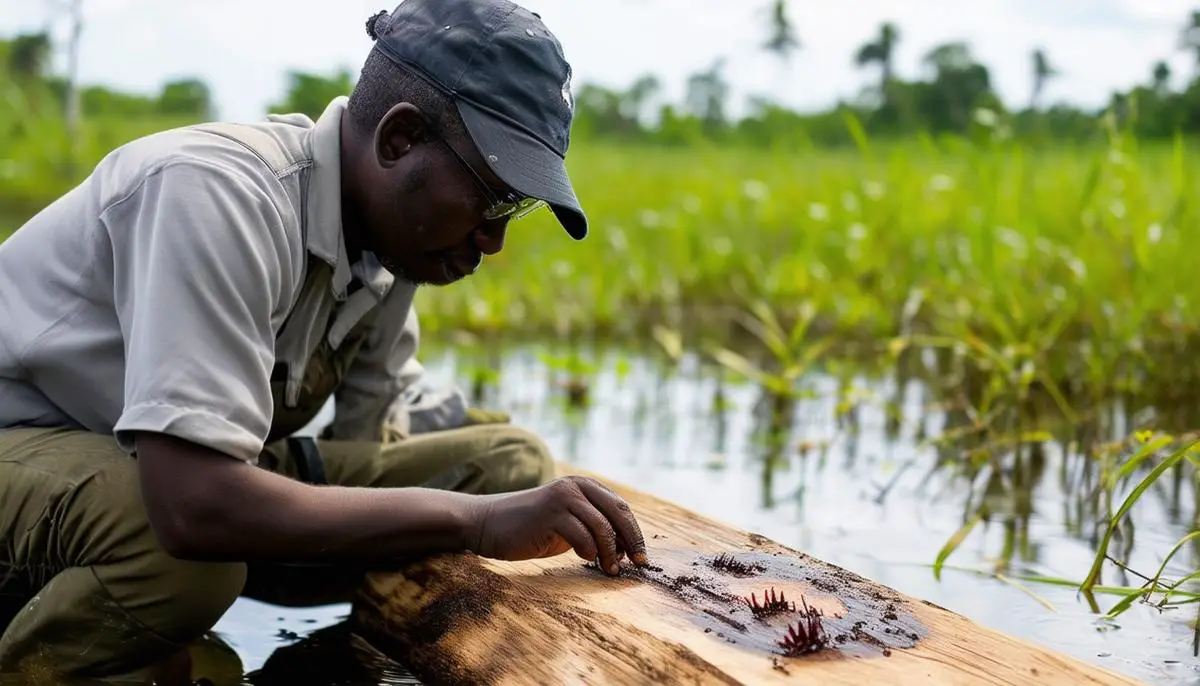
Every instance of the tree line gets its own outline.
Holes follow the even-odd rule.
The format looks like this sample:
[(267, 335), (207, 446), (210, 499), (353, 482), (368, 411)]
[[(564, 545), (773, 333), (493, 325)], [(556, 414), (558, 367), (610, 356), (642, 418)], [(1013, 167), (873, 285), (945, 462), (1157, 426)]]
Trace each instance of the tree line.
[[(877, 73), (877, 80), (852, 99), (840, 101), (822, 112), (801, 113), (764, 98), (752, 98), (745, 116), (730, 116), (731, 87), (722, 57), (687, 78), (682, 102), (662, 102), (662, 81), (649, 74), (618, 90), (584, 82), (576, 88), (575, 139), (601, 139), (660, 145), (739, 144), (777, 147), (852, 144), (855, 128), (846, 126), (849, 114), (871, 138), (897, 138), (918, 135), (968, 134), (978, 127), (1002, 127), (1010, 135), (1051, 140), (1084, 140), (1103, 135), (1102, 120), (1110, 116), (1142, 138), (1163, 138), (1200, 131), (1200, 78), (1193, 77), (1181, 91), (1170, 88), (1171, 70), (1165, 60), (1149, 66), (1145, 82), (1126, 92), (1114, 92), (1107, 106), (1091, 110), (1063, 104), (1044, 107), (1041, 98), (1047, 84), (1063, 77), (1044, 48), (1029, 55), (1033, 86), (1028, 101), (1010, 106), (996, 93), (989, 68), (975, 57), (966, 41), (934, 46), (923, 57), (924, 76), (910, 80), (897, 77), (893, 60), (903, 35), (895, 23), (887, 22), (849, 58), (857, 67)], [(49, 98), (62, 112), (89, 118), (142, 118), (158, 116), (210, 119), (218, 116), (209, 87), (200, 78), (168, 81), (157, 94), (130, 94), (99, 86), (78, 86), (50, 70), (51, 42), (47, 33), (34, 33), (0, 41), (0, 76), (25, 93), (27, 103)], [(354, 85), (354, 74), (344, 69), (325, 74), (291, 71), (283, 96), (267, 108), (272, 112), (304, 112), (315, 118), (333, 96), (347, 94)], [(771, 0), (762, 48), (788, 62), (804, 47), (787, 14), (785, 0)], [(1175, 49), (1188, 51), (1200, 66), (1200, 11), (1194, 11), (1183, 24)]]
[(65, 115), (71, 108), (71, 99), (76, 99), (80, 116), (91, 118), (145, 118), (158, 116), (208, 119), (217, 115), (210, 87), (202, 79), (190, 78), (168, 81), (157, 94), (128, 93), (101, 86), (84, 86), (75, 88), (68, 77), (51, 71), (52, 41), (47, 33), (19, 34), (12, 39), (0, 40), (0, 77), (19, 92), (29, 109), (45, 116), (56, 109)]
[[(780, 147), (790, 144), (852, 144), (855, 131), (846, 124), (851, 115), (864, 132), (875, 138), (910, 137), (917, 134), (970, 134), (976, 128), (1002, 129), (1011, 136), (1048, 140), (1085, 141), (1104, 136), (1106, 119), (1144, 139), (1164, 138), (1200, 132), (1200, 78), (1194, 75), (1182, 90), (1171, 89), (1172, 69), (1164, 59), (1148, 66), (1145, 82), (1127, 91), (1114, 91), (1104, 107), (1089, 109), (1065, 104), (1043, 105), (1043, 94), (1050, 81), (1065, 78), (1044, 48), (1035, 48), (1028, 57), (1033, 85), (1027, 102), (1006, 104), (995, 89), (990, 68), (975, 57), (968, 42), (954, 41), (932, 47), (921, 60), (925, 76), (910, 80), (897, 77), (894, 59), (902, 34), (897, 24), (886, 22), (848, 58), (860, 69), (875, 71), (878, 79), (852, 99), (842, 100), (823, 111), (801, 114), (765, 98), (751, 98), (746, 116), (734, 118), (727, 115), (731, 89), (722, 57), (687, 79), (682, 103), (659, 102), (663, 84), (655, 75), (644, 75), (622, 90), (584, 83), (578, 90), (577, 135), (672, 145), (716, 140)], [(766, 37), (761, 47), (788, 63), (803, 45), (786, 12), (786, 0), (772, 0)], [(1184, 21), (1175, 45), (1163, 49), (1188, 52), (1200, 68), (1200, 11), (1194, 11)]]

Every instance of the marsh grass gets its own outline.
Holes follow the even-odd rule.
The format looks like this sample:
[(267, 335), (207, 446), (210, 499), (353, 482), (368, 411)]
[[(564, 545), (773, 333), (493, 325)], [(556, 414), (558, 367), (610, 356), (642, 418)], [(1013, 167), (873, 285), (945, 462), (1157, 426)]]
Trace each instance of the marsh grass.
[(1186, 277), (1190, 257), (1184, 248), (1197, 223), (1188, 198), (1199, 190), (1180, 143), (1143, 151), (1119, 136), (1109, 148), (1030, 151), (1015, 145), (896, 144), (873, 148), (874, 163), (847, 152), (784, 156), (737, 150), (686, 151), (580, 145), (571, 159), (580, 194), (591, 213), (593, 233), (583, 245), (568, 240), (546, 212), (511, 227), (507, 251), (488, 260), (479, 275), (452, 288), (425, 291), (418, 296), (427, 330), (465, 329), (482, 333), (526, 332), (566, 338), (575, 335), (641, 338), (651, 325), (673, 330), (691, 347), (734, 347), (738, 318), (765, 304), (787, 329), (810, 307), (817, 313), (807, 330), (816, 336), (834, 332), (839, 349), (910, 335), (935, 336), (978, 348), (1018, 386), (1041, 385), (1057, 394), (1060, 410), (1069, 411), (1068, 397), (1110, 398), (1113, 393), (1170, 379), (1175, 388), (1197, 384), (1196, 373), (1171, 362), (1191, 353), (1198, 285)]

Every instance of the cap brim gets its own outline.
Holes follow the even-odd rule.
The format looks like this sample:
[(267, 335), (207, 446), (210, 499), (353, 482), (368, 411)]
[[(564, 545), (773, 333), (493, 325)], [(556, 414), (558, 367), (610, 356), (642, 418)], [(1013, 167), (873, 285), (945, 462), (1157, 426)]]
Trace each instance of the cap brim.
[(545, 145), (518, 128), (507, 124), (468, 102), (460, 100), (457, 104), (465, 125), (477, 148), (491, 169), (502, 181), (521, 194), (545, 201), (568, 234), (577, 241), (585, 238), (588, 231), (588, 221), (571, 184), (565, 165), (565, 160)]

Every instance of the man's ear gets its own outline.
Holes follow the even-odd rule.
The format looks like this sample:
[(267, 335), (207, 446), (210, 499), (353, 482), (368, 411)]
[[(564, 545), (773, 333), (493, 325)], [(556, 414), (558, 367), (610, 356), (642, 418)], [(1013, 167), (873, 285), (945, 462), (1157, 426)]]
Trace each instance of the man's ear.
[(390, 168), (411, 151), (415, 145), (427, 139), (429, 131), (424, 115), (420, 109), (411, 103), (403, 102), (394, 106), (383, 116), (376, 129), (373, 143), (377, 162), (381, 167)]

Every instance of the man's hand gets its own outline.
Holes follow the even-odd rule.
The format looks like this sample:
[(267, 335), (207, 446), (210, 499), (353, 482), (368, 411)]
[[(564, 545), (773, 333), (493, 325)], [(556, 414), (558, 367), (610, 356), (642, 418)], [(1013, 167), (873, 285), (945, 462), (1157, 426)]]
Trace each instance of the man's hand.
[(558, 479), (540, 487), (518, 493), (489, 496), (480, 500), (469, 516), (467, 542), (471, 550), (484, 557), (508, 560), (522, 560), (555, 556), (573, 549), (580, 558), (590, 561), (599, 559), (601, 568), (611, 575), (619, 574), (619, 561), (624, 554), (640, 567), (648, 564), (643, 534), (627, 502), (595, 480), (583, 477), (570, 476)]

